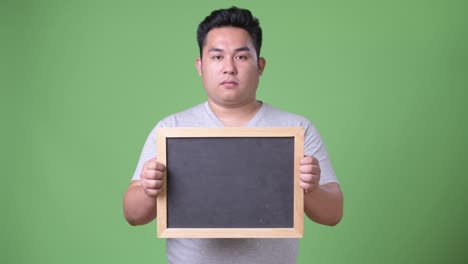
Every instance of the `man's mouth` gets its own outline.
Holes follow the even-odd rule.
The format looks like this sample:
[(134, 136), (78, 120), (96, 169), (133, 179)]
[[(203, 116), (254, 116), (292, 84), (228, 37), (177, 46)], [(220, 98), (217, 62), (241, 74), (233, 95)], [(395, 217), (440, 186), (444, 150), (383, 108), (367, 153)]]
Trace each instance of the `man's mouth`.
[(239, 84), (235, 81), (229, 80), (224, 80), (226, 81), (222, 81), (221, 84), (222, 86), (229, 87), (233, 87), (238, 85)]

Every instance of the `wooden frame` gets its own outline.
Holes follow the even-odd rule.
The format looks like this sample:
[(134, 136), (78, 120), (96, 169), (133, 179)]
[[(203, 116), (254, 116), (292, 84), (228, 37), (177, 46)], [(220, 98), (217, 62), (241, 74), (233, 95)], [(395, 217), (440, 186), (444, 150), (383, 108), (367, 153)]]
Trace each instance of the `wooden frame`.
[(163, 181), (164, 183), (163, 191), (157, 197), (157, 236), (161, 238), (280, 238), (303, 237), (303, 191), (299, 184), (299, 162), (304, 156), (304, 129), (301, 127), (251, 128), (229, 127), (227, 128), (160, 128), (157, 132), (157, 158), (160, 163), (167, 165), (167, 152), (166, 145), (167, 139), (174, 138), (199, 138), (218, 137), (227, 138), (231, 137), (235, 138), (248, 137), (290, 137), (294, 138), (294, 178), (293, 182), (294, 186), (293, 224), (293, 228), (168, 228), (167, 215), (167, 179), (165, 174)]

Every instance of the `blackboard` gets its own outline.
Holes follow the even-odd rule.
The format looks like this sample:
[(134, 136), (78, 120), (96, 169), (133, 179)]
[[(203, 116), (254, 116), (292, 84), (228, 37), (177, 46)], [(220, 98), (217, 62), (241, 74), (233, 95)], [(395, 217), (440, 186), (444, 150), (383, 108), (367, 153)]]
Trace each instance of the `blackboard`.
[(164, 182), (164, 192), (158, 196), (158, 237), (302, 237), (302, 224), (303, 200), (302, 191), (298, 185), (297, 167), (299, 159), (303, 157), (303, 129), (298, 127), (292, 128), (164, 128), (158, 130), (158, 160), (167, 166), (167, 173)]

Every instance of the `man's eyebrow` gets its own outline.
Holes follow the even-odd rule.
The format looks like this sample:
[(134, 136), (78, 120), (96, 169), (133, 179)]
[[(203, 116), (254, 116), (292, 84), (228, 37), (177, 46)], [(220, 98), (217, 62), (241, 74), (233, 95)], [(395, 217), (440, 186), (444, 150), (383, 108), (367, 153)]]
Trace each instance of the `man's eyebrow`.
[(207, 51), (209, 52), (222, 52), (225, 50), (218, 48), (212, 48)]
[[(244, 51), (250, 51), (250, 48), (245, 46), (246, 47), (242, 47), (235, 49), (235, 52)], [(220, 48), (211, 48), (207, 51), (210, 52), (223, 52), (224, 50)]]
[(250, 51), (250, 48), (246, 47), (243, 47), (235, 49), (236, 52), (243, 51)]

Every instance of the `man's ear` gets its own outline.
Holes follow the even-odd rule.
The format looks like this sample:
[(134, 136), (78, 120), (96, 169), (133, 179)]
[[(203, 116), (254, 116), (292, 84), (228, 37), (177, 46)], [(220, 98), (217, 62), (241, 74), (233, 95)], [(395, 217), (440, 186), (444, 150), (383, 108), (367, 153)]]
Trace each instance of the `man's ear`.
[(258, 60), (258, 72), (260, 76), (261, 76), (265, 68), (266, 64), (266, 60), (262, 57), (261, 56)]
[(202, 64), (201, 58), (197, 58), (196, 61), (196, 65), (195, 65), (197, 69), (199, 76), (202, 76), (202, 71), (201, 62)]

